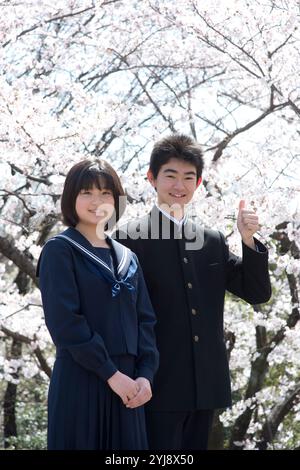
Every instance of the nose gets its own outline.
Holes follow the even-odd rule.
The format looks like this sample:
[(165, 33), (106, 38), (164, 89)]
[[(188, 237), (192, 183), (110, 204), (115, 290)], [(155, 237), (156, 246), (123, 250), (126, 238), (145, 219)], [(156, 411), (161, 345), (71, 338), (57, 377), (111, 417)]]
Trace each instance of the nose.
[(183, 190), (185, 188), (184, 184), (182, 180), (178, 178), (178, 179), (175, 180), (174, 189), (181, 190)]
[(101, 194), (99, 195), (93, 195), (91, 203), (94, 205), (98, 205), (102, 203), (104, 200), (103, 196)]

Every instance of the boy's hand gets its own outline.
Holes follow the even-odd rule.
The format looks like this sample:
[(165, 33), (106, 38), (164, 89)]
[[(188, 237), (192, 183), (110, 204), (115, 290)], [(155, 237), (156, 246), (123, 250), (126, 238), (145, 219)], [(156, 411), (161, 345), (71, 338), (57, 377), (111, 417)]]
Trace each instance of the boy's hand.
[(241, 200), (239, 204), (239, 209), (237, 221), (237, 225), (243, 241), (248, 247), (255, 249), (255, 245), (253, 235), (260, 229), (258, 217), (254, 211), (250, 209), (245, 209), (245, 201)]

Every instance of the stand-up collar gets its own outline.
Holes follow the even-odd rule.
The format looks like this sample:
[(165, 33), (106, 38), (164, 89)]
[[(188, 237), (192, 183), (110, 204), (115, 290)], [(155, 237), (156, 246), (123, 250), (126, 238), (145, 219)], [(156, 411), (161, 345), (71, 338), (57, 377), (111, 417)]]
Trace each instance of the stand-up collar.
[(148, 233), (152, 239), (183, 239), (187, 244), (187, 249), (192, 250), (197, 250), (202, 249), (204, 242), (204, 227), (198, 223), (196, 223), (186, 215), (180, 226), (173, 221), (169, 216), (162, 211), (155, 205), (149, 214), (148, 221)]
[(183, 218), (180, 221), (175, 218), (176, 217), (171, 216), (168, 212), (164, 210), (161, 207), (160, 208), (156, 202), (154, 207), (155, 207), (166, 217), (172, 222), (179, 228), (180, 228), (186, 223), (187, 219), (187, 215), (185, 214)]
[(149, 215), (149, 225), (150, 235), (152, 239), (173, 239), (182, 238), (182, 232), (183, 224), (180, 225), (170, 218), (169, 214), (168, 214), (163, 211), (156, 205), (154, 205)]

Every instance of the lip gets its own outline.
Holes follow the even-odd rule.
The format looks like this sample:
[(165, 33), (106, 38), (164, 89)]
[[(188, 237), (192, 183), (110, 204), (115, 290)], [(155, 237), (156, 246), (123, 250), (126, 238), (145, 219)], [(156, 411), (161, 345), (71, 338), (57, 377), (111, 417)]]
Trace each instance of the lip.
[(174, 197), (178, 199), (182, 198), (186, 196), (186, 194), (169, 193), (170, 196), (173, 197)]

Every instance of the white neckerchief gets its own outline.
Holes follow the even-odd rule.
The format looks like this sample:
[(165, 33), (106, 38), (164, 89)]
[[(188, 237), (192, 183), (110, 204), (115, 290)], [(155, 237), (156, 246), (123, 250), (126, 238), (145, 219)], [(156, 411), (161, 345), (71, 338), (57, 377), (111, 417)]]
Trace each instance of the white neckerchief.
[(183, 218), (180, 221), (175, 218), (172, 216), (167, 212), (160, 208), (156, 202), (155, 204), (156, 206), (160, 212), (174, 223), (176, 224), (178, 228), (181, 228), (184, 223), (185, 223), (187, 219), (187, 215), (185, 214)]

